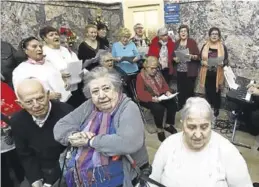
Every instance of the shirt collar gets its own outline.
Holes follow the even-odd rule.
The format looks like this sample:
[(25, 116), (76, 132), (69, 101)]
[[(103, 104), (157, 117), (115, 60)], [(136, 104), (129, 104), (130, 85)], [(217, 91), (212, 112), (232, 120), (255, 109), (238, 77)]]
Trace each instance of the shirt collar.
[(32, 116), (34, 122), (41, 128), (44, 124), (48, 118), (51, 110), (52, 106), (51, 102), (49, 102), (49, 108), (47, 113), (44, 119), (37, 119), (36, 117)]

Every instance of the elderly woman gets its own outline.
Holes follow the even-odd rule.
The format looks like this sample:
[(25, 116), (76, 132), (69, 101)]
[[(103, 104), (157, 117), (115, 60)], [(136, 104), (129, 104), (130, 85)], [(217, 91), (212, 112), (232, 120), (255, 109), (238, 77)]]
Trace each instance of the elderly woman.
[[(219, 115), (219, 111), (221, 103), (221, 91), (223, 87), (224, 79), (224, 75), (223, 66), (228, 65), (228, 54), (226, 46), (222, 43), (221, 38), (221, 33), (219, 29), (220, 28), (212, 27), (209, 31), (209, 39), (203, 47), (202, 46), (201, 53), (201, 62), (202, 66), (200, 70), (200, 84), (201, 88), (205, 88), (206, 97), (208, 101), (212, 106), (214, 109), (214, 114), (216, 117)], [(210, 64), (210, 59), (213, 59), (218, 58), (218, 63), (217, 65), (213, 64)]]
[[(135, 45), (131, 40), (130, 42), (131, 33), (129, 29), (125, 28), (121, 28), (119, 31), (118, 37), (120, 41), (113, 44), (112, 49), (112, 54), (115, 59), (116, 57), (116, 61), (118, 61), (117, 66), (125, 72), (125, 73), (130, 74), (135, 73), (139, 70), (138, 67), (137, 62), (140, 58), (138, 51)], [(128, 60), (123, 60), (123, 57), (129, 57)]]
[(175, 124), (175, 116), (177, 107), (175, 102), (173, 99), (160, 101), (158, 98), (160, 95), (164, 94), (168, 96), (173, 95), (170, 91), (169, 87), (165, 80), (163, 76), (158, 70), (158, 62), (157, 57), (149, 56), (144, 63), (144, 67), (138, 75), (137, 78), (136, 87), (137, 95), (140, 101), (141, 105), (151, 110), (152, 115), (154, 116), (154, 120), (156, 125), (158, 129), (158, 139), (162, 142), (165, 138), (163, 127), (163, 120), (165, 113), (165, 109), (167, 114), (166, 117), (166, 125), (165, 130), (166, 130), (173, 134), (178, 131), (172, 126)]
[(107, 69), (112, 70), (114, 67), (114, 59), (111, 53), (107, 51), (104, 51), (100, 53), (100, 62), (99, 62), (102, 67), (106, 67)]
[(200, 65), (199, 54), (199, 50), (196, 41), (191, 38), (189, 38), (189, 27), (186, 25), (181, 25), (178, 30), (179, 35), (180, 39), (176, 41), (176, 50), (179, 51), (189, 49), (189, 53), (188, 57), (190, 57), (184, 61), (180, 61), (180, 59), (173, 54), (173, 60), (176, 71), (174, 71), (174, 73), (177, 77), (177, 89), (179, 93), (179, 108), (182, 108), (188, 98), (194, 96), (194, 90), (196, 78), (198, 74), (198, 72)]
[(138, 166), (142, 168), (148, 165), (148, 156), (144, 141), (144, 127), (139, 110), (136, 104), (124, 95), (121, 90), (121, 84), (120, 77), (114, 72), (102, 67), (97, 67), (85, 76), (85, 84), (84, 91), (86, 95), (90, 99), (57, 123), (54, 129), (54, 136), (57, 141), (64, 145), (71, 143), (71, 145), (78, 148), (77, 152), (72, 158), (73, 164), (66, 174), (66, 179), (68, 187), (75, 186), (92, 186), (105, 187), (109, 186), (114, 187), (120, 186), (127, 187), (132, 187), (136, 181), (136, 175), (129, 162), (124, 155), (131, 155), (136, 162)]
[(208, 187), (252, 187), (252, 184), (245, 161), (235, 146), (222, 136), (211, 130), (211, 125), (214, 117), (210, 105), (204, 98), (193, 97), (188, 99), (182, 111), (181, 117), (184, 131), (171, 136), (164, 141), (157, 151), (153, 164), (153, 170), (150, 177), (168, 187), (187, 187), (191, 186)]
[(158, 58), (162, 73), (168, 84), (171, 79), (171, 76), (173, 73), (172, 56), (175, 49), (175, 45), (172, 39), (168, 35), (168, 29), (164, 27), (158, 30), (157, 35), (156, 37), (152, 39), (149, 49), (148, 54), (148, 56), (154, 56)]
[[(62, 46), (61, 45), (60, 40), (60, 36), (58, 30), (52, 27), (48, 26), (43, 28), (42, 28), (39, 33), (40, 37), (44, 40), (45, 44), (43, 47), (43, 51), (46, 56), (45, 59), (54, 66), (57, 70), (61, 72), (62, 76), (62, 78), (66, 81), (68, 88), (71, 92), (72, 96), (69, 101), (68, 103), (75, 107), (79, 106), (81, 104), (85, 101), (85, 98), (81, 90), (80, 85), (81, 84), (71, 84), (69, 83), (71, 75), (68, 72), (67, 68), (69, 63), (77, 61), (79, 61), (76, 54), (67, 48)], [(83, 72), (79, 72), (79, 74), (82, 74)], [(85, 74), (87, 72), (85, 71), (84, 71)]]
[(67, 102), (71, 97), (71, 93), (65, 89), (66, 83), (63, 81), (61, 73), (49, 62), (44, 59), (44, 57), (41, 43), (39, 42), (37, 38), (33, 37), (29, 37), (23, 40), (22, 40), (19, 46), (20, 48), (18, 51), (19, 55), (19, 59), (25, 60), (15, 68), (13, 72), (13, 83), (15, 91), (19, 82), (27, 78), (34, 77), (41, 81), (45, 88), (50, 91), (50, 99), (54, 99), (59, 100), (63, 102)]

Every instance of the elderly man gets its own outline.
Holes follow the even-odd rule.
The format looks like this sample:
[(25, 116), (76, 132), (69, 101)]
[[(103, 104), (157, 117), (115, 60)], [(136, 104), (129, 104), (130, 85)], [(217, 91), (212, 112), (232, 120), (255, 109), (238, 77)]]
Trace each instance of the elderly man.
[(57, 121), (73, 110), (70, 105), (63, 103), (51, 101), (49, 99), (49, 92), (45, 91), (41, 83), (35, 79), (25, 79), (17, 85), (17, 102), (23, 109), (12, 117), (10, 121), (17, 151), (23, 165), (25, 172), (27, 178), (32, 187), (45, 187), (52, 186), (59, 178), (61, 174), (61, 170), (59, 164), (59, 156), (64, 150), (66, 148), (54, 140), (53, 129)]
[(135, 36), (132, 39), (131, 37), (132, 43), (133, 41), (138, 49), (139, 53), (143, 56), (145, 56), (147, 54), (150, 42), (150, 41), (145, 35), (144, 28), (142, 24), (140, 23), (138, 23), (134, 25)]

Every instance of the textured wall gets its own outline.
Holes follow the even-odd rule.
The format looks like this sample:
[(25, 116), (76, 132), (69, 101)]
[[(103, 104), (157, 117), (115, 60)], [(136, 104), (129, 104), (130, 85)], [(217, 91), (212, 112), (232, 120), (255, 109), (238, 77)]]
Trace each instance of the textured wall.
[(37, 36), (40, 28), (46, 25), (51, 25), (58, 28), (63, 24), (69, 25), (72, 30), (79, 36), (77, 43), (82, 42), (84, 37), (84, 29), (87, 23), (91, 20), (95, 18), (96, 7), (102, 8), (105, 21), (108, 21), (110, 29), (109, 36), (110, 39), (113, 40), (115, 31), (123, 24), (122, 15), (121, 3), (104, 4), (100, 3), (86, 2), (87, 1), (82, 2), (77, 0), (71, 1), (54, 0), (50, 1), (32, 0), (12, 0), (1, 2), (2, 11), (1, 14), (1, 32), (2, 40), (7, 41), (14, 45), (16, 48), (21, 39), (32, 35)]
[[(221, 29), (223, 40), (227, 47), (229, 52), (230, 63), (238, 75), (241, 75), (250, 78), (254, 78), (259, 80), (259, 9), (259, 1), (209, 1), (193, 2), (190, 0), (181, 0), (180, 8), (181, 10), (180, 14), (181, 22), (190, 25), (190, 34), (199, 44), (200, 48), (204, 42), (208, 37), (208, 31), (210, 27), (215, 26)], [(177, 33), (178, 24), (176, 25), (170, 24), (169, 27)]]

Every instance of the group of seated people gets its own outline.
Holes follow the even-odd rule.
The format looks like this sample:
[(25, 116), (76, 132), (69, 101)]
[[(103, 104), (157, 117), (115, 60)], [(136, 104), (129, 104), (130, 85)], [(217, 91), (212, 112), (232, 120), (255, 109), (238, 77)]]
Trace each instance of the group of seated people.
[[(30, 37), (21, 41), (18, 51), (15, 56), (19, 61), (12, 73), (11, 80), (17, 98), (13, 97), (10, 105), (6, 106), (7, 109), (16, 107), (15, 111), (5, 115), (12, 116), (5, 122), (11, 127), (12, 135), (5, 136), (14, 139), (14, 143), (9, 141), (5, 138), (0, 144), (16, 145), (1, 154), (5, 154), (14, 149), (18, 154), (22, 166), (18, 163), (12, 168), (22, 176), (24, 172), (27, 179), (32, 187), (57, 187), (61, 186), (76, 187), (96, 186), (101, 187), (132, 187), (143, 181), (139, 178), (130, 161), (129, 156), (141, 171), (149, 170), (149, 160), (145, 142), (145, 130), (139, 107), (136, 102), (151, 111), (156, 125), (158, 138), (162, 143), (155, 157), (151, 174), (151, 178), (165, 186), (180, 187), (185, 187), (194, 185), (202, 187), (218, 186), (253, 187), (245, 161), (236, 148), (227, 140), (215, 132), (211, 131), (211, 125), (214, 117), (218, 115), (219, 103), (218, 99), (223, 82), (222, 71), (223, 66), (227, 64), (227, 50), (220, 40), (220, 31), (217, 27), (209, 30), (210, 39), (203, 47), (201, 55), (195, 41), (189, 37), (189, 28), (185, 25), (180, 26), (179, 31), (180, 38), (175, 44), (169, 36), (166, 28), (159, 29), (157, 36), (151, 42), (143, 35), (143, 27), (140, 23), (134, 26), (136, 34), (132, 39), (129, 29), (123, 28), (119, 30), (119, 41), (113, 44), (111, 52), (107, 51), (109, 47), (105, 35), (107, 28), (90, 25), (86, 26), (86, 39), (80, 44), (77, 55), (68, 48), (61, 46), (58, 30), (49, 26), (42, 28), (39, 33), (44, 45), (35, 37)], [(168, 87), (173, 74), (177, 75), (177, 88), (182, 116), (183, 132), (178, 133), (174, 127), (177, 105), (174, 99), (160, 101), (159, 96), (164, 95), (170, 97), (175, 91)], [(81, 83), (75, 84), (70, 84), (70, 75), (67, 71), (68, 63), (82, 59)], [(205, 99), (193, 97), (195, 81), (199, 74), (201, 78), (200, 85), (205, 88), (207, 99), (211, 105)], [(188, 61), (183, 62), (175, 55), (175, 49), (180, 50), (189, 48)], [(223, 62), (217, 67), (208, 67), (208, 58), (223, 57)], [(2, 181), (4, 186), (13, 187), (13, 182), (6, 167), (5, 175)], [(133, 98), (134, 90), (128, 85), (135, 81), (136, 96), (137, 100)], [(258, 87), (251, 84), (250, 91), (256, 94)], [(164, 129), (174, 135), (166, 139)], [(10, 83), (6, 80), (7, 76), (1, 73), (1, 80)], [(8, 86), (2, 92), (12, 92)], [(65, 154), (63, 161), (60, 165), (61, 154)], [(20, 183), (24, 177), (19, 177)], [(65, 166), (64, 172), (60, 171)]]

